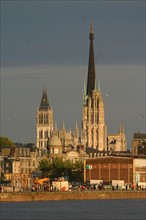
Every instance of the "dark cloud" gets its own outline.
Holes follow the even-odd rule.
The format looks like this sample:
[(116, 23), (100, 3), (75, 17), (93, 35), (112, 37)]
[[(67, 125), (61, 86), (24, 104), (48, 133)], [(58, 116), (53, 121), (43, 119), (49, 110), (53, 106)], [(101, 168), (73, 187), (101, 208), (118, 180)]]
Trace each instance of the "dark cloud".
[(1, 71), (1, 108), (2, 112), (1, 116), (2, 133), (7, 136), (11, 137), (14, 141), (35, 141), (35, 124), (37, 107), (39, 106), (44, 83), (46, 84), (50, 103), (54, 109), (55, 119), (60, 127), (64, 119), (67, 129), (74, 128), (76, 119), (78, 120), (80, 126), (82, 103), (82, 98), (83, 82), (87, 77), (89, 46), (89, 25), (92, 19), (94, 25), (95, 39), (94, 44), (97, 79), (100, 78), (102, 91), (104, 97), (106, 122), (108, 126), (108, 131), (112, 133), (117, 132), (120, 122), (124, 123), (128, 138), (129, 144), (133, 133), (137, 130), (144, 131), (144, 126), (143, 119), (139, 115), (144, 113), (145, 86), (144, 82), (145, 38), (145, 12), (143, 3), (126, 1), (118, 3), (114, 1), (101, 3), (101, 1), (86, 2), (54, 2), (38, 1), (37, 3), (25, 1), (21, 2), (2, 2), (1, 13), (1, 62), (2, 66)]

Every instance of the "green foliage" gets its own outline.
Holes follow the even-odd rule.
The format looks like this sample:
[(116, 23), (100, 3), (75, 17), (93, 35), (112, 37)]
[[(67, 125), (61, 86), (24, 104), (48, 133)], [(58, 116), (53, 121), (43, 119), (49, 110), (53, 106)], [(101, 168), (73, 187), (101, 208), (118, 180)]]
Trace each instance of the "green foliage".
[(64, 163), (61, 158), (57, 157), (53, 160), (52, 164), (53, 172), (52, 173), (52, 177), (57, 178), (55, 177), (60, 177), (64, 175), (64, 169), (65, 171)]
[(84, 166), (82, 161), (76, 161), (76, 163), (74, 164), (69, 160), (63, 161), (61, 158), (57, 157), (55, 158), (54, 158), (52, 162), (50, 160), (46, 159), (41, 160), (39, 167), (43, 174), (43, 176), (50, 176), (51, 178), (55, 178), (59, 177), (68, 176), (70, 182), (71, 181), (83, 181), (83, 166)]
[(52, 164), (50, 160), (46, 159), (42, 159), (39, 164), (39, 170), (41, 170), (43, 174), (43, 177), (47, 177), (47, 176), (51, 175), (52, 169)]
[(6, 137), (2, 137), (1, 135), (0, 140), (0, 146), (13, 146), (11, 147), (15, 146), (13, 142), (8, 138)]

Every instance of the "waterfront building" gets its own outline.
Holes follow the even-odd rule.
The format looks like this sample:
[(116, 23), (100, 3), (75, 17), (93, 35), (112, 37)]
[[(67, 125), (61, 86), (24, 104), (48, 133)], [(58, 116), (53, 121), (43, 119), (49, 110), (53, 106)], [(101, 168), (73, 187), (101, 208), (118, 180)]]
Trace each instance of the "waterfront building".
[(132, 156), (127, 157), (125, 156), (105, 156), (107, 157), (92, 158), (88, 159), (85, 161), (84, 170), (84, 182), (88, 181), (92, 182), (93, 181), (102, 182), (107, 185), (112, 183), (112, 181), (123, 181), (125, 186), (126, 185), (134, 184), (135, 188), (137, 186), (146, 186), (146, 158), (140, 158)]
[(35, 171), (37, 170), (39, 166), (39, 162), (43, 159), (46, 153), (47, 152), (43, 149), (41, 150), (37, 148), (36, 147), (35, 145), (30, 143), (23, 146), (18, 144), (15, 150), (15, 159), (20, 161), (20, 172), (21, 174), (25, 174), (29, 176)]
[(10, 182), (12, 187), (21, 188), (25, 188), (30, 187), (31, 183), (31, 177), (33, 172), (37, 171), (39, 166), (39, 162), (45, 157), (46, 153), (43, 148), (42, 150), (41, 150), (35, 147), (36, 146), (32, 143), (26, 144), (22, 144), (16, 143), (15, 146), (11, 147), (12, 146), (5, 147), (7, 146), (2, 147), (1, 145), (0, 150), (0, 154), (3, 159), (1, 164), (2, 166), (1, 170), (3, 171), (4, 176), (3, 181)]
[(138, 132), (139, 133), (134, 133), (132, 141), (132, 154), (135, 155), (146, 155), (146, 134)]

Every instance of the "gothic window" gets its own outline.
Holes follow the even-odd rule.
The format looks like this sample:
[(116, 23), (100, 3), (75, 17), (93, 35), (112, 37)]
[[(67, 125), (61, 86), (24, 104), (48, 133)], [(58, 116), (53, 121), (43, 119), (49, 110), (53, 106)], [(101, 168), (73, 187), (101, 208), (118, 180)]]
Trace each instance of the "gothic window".
[(44, 114), (44, 124), (48, 124), (48, 114)]
[(39, 138), (43, 138), (43, 133), (41, 129), (39, 132)]
[(47, 147), (47, 143), (49, 142), (45, 141), (44, 142), (44, 147)]
[(48, 138), (48, 131), (44, 131), (44, 138)]
[(43, 124), (43, 115), (42, 112), (39, 116), (39, 124)]

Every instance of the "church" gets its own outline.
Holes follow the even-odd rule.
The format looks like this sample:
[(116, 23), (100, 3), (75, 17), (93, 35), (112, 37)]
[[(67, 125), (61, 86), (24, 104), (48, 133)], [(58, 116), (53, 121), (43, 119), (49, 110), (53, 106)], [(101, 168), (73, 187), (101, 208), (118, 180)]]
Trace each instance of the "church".
[(120, 129), (119, 133), (110, 135), (107, 134), (107, 125), (105, 124), (104, 109), (104, 103), (100, 88), (100, 82), (98, 82), (98, 88), (96, 85), (96, 76), (94, 54), (94, 35), (93, 26), (91, 23), (90, 27), (89, 38), (90, 41), (89, 52), (88, 73), (87, 78), (87, 85), (84, 85), (83, 98), (82, 116), (81, 127), (81, 134), (79, 134), (79, 129), (77, 123), (73, 132), (71, 130), (67, 131), (65, 128), (65, 124), (63, 120), (62, 130), (58, 130), (57, 125), (54, 119), (53, 114), (53, 110), (49, 103), (47, 93), (44, 87), (39, 109), (37, 110), (36, 125), (36, 144), (37, 148), (46, 150), (47, 148), (49, 158), (53, 158), (57, 156), (65, 160), (68, 159), (72, 159), (74, 163), (74, 158), (79, 159), (84, 159), (88, 157), (93, 157), (104, 156), (108, 155), (112, 152), (127, 152), (127, 143), (123, 125), (120, 125)]

